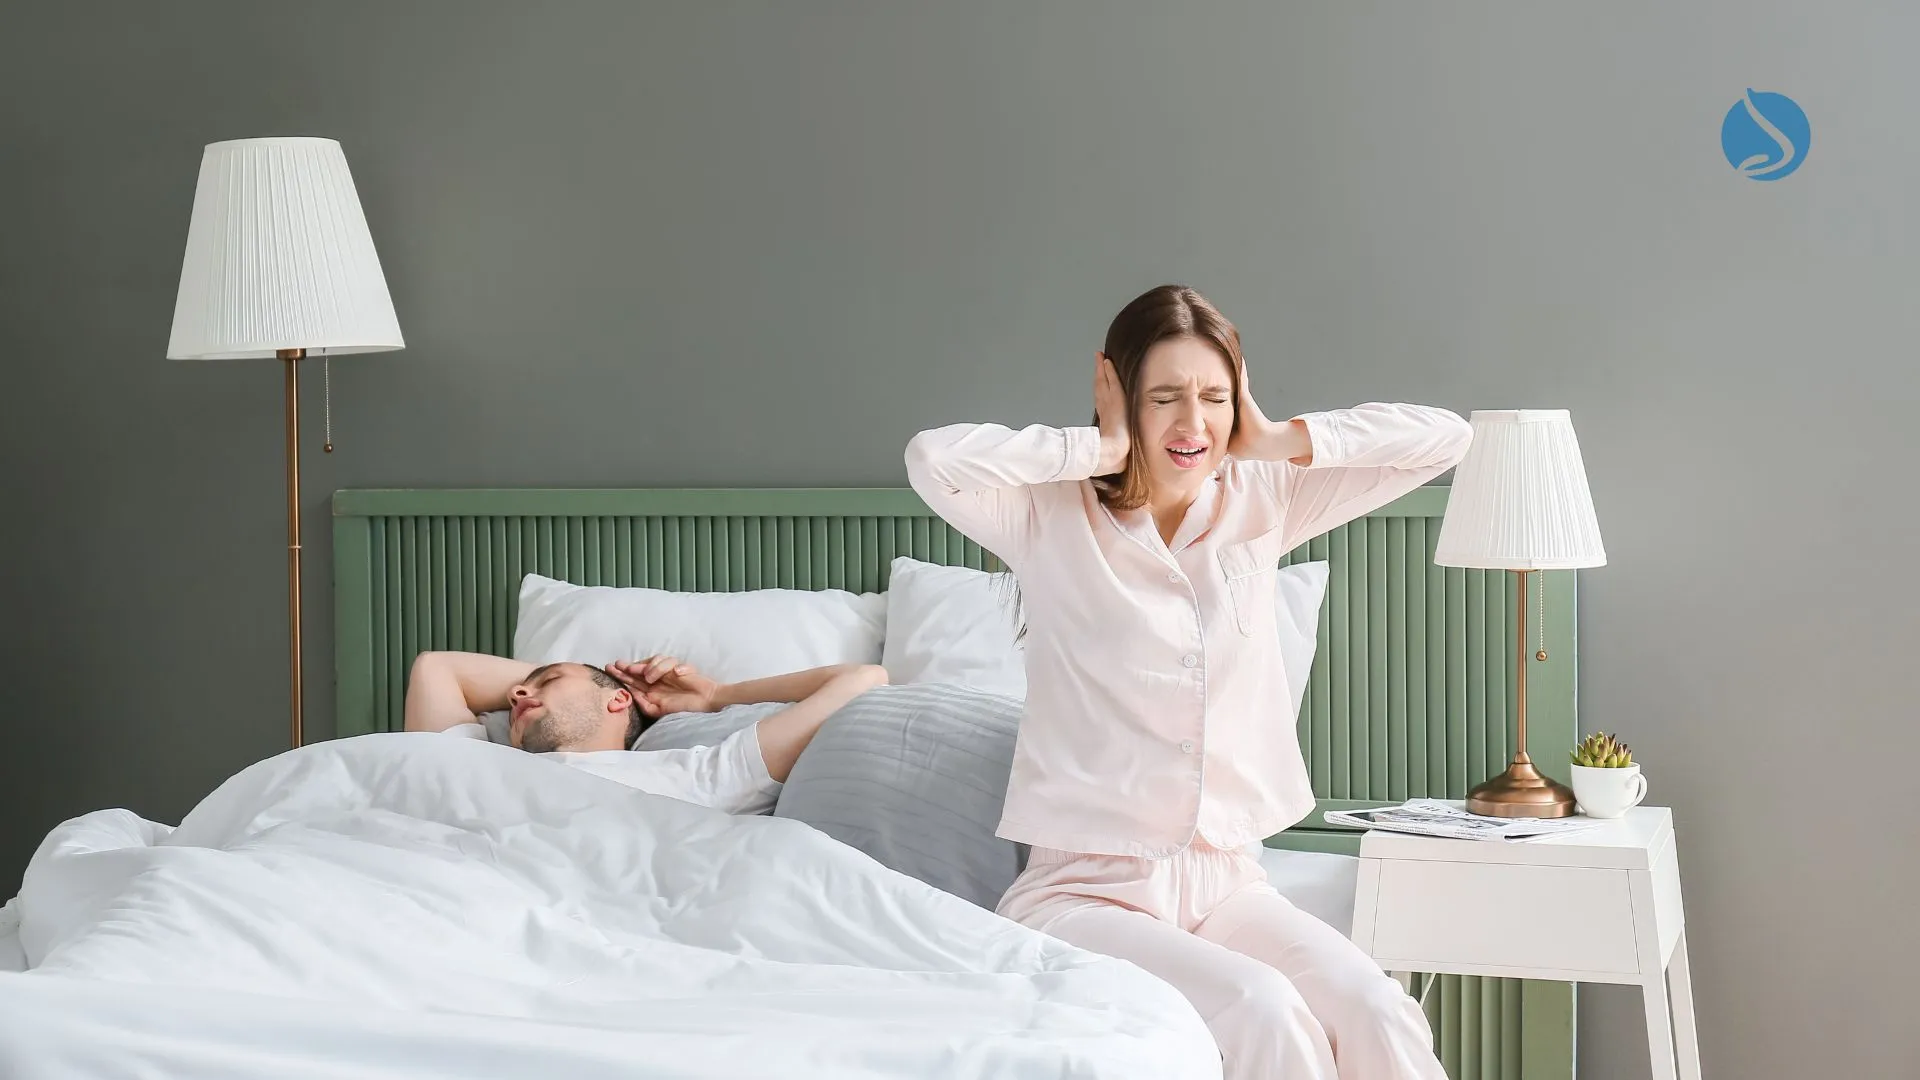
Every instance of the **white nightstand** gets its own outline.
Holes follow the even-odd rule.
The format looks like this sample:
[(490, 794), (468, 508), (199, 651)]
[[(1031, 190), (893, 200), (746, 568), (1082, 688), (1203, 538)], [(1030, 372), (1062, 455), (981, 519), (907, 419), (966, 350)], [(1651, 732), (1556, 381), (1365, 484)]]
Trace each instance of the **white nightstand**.
[(1642, 987), (1655, 1080), (1700, 1080), (1700, 1068), (1690, 982), (1679, 870), (1670, 809), (1640, 806), (1597, 828), (1559, 839), (1518, 844), (1440, 839), (1373, 831), (1362, 839), (1352, 939), (1387, 971), (1439, 973), (1560, 981), (1634, 984)]

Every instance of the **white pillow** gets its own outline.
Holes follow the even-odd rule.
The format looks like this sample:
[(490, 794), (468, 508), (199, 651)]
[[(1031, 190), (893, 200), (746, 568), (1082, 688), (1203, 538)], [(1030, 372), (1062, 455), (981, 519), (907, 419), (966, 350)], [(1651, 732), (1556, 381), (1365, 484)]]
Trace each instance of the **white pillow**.
[(722, 682), (737, 682), (827, 665), (881, 662), (887, 600), (883, 594), (772, 589), (743, 592), (684, 593), (642, 588), (584, 587), (530, 574), (522, 580), (513, 652), (516, 659), (538, 664), (569, 660), (598, 665), (661, 654), (676, 656)]
[(1269, 883), (1296, 907), (1328, 924), (1344, 936), (1350, 936), (1360, 860), (1349, 855), (1268, 848), (1256, 841), (1250, 847), (1266, 871)]
[(1283, 566), (1277, 575), (1276, 596), (1276, 618), (1283, 669), (1287, 677), (1290, 697), (1290, 716), (1297, 719), (1301, 710), (1316, 652), (1319, 618), (1328, 580), (1329, 564), (1323, 560)]
[(1008, 697), (1025, 698), (1024, 651), (1016, 640), (1019, 624), (1012, 579), (968, 568), (943, 566), (902, 557), (893, 560), (887, 600), (886, 627), (882, 662), (894, 684), (935, 683), (966, 686)]
[[(978, 570), (940, 566), (902, 557), (892, 563), (882, 663), (894, 684), (941, 683), (970, 686), (1001, 695), (1025, 698), (1024, 652), (1015, 639), (1018, 625), (1010, 582)], [(1328, 562), (1316, 561), (1281, 567), (1276, 576), (1276, 617), (1282, 662), (1289, 686), (1291, 717), (1299, 716), (1316, 652), (1319, 618), (1328, 579)]]

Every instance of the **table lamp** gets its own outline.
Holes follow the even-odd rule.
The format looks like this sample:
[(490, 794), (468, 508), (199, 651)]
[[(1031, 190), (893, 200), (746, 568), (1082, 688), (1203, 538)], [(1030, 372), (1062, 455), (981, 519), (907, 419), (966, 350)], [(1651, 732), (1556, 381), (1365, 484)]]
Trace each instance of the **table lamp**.
[[(1512, 571), (1519, 576), (1518, 705), (1516, 750), (1507, 770), (1470, 790), (1465, 805), (1470, 812), (1487, 816), (1555, 818), (1573, 814), (1576, 803), (1571, 789), (1537, 772), (1527, 753), (1527, 602), (1535, 571), (1602, 566), (1606, 560), (1577, 438), (1567, 410), (1474, 411), (1470, 417), (1474, 440), (1456, 472), (1436, 547), (1435, 564), (1442, 566)], [(1546, 660), (1544, 647), (1532, 659)]]
[(326, 355), (397, 350), (404, 344), (386, 284), (342, 149), (336, 141), (322, 138), (260, 138), (213, 143), (205, 147), (195, 193), (167, 355), (169, 359), (279, 359), (284, 365), (287, 485), (291, 736), (294, 747), (302, 744), (301, 547), (299, 475), (298, 363), (317, 349)]

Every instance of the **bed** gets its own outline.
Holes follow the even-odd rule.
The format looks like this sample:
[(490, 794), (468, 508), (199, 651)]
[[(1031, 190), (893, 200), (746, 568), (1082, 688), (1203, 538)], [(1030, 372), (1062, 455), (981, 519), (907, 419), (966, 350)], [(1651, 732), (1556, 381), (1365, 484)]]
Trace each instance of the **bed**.
[[(333, 499), (336, 736), (374, 736), (399, 729), (408, 664), (427, 648), (507, 653), (515, 637), (517, 586), (529, 572), (573, 583), (705, 592), (766, 589), (884, 591), (895, 556), (991, 570), (997, 561), (932, 515), (910, 490), (503, 490), (341, 491)], [(1331, 574), (1299, 729), (1319, 803), (1303, 824), (1268, 840), (1265, 860), (1277, 883), (1300, 904), (1343, 929), (1349, 917), (1356, 833), (1327, 825), (1320, 812), (1423, 796), (1459, 797), (1470, 784), (1504, 766), (1511, 747), (1513, 601), (1506, 575), (1436, 568), (1430, 558), (1447, 492), (1437, 487), (1423, 489), (1288, 554), (1283, 561), (1325, 560)], [(1564, 985), (1447, 976), (1419, 981), (1448, 1072), (1459, 1079), (1572, 1076), (1572, 990)], [(1574, 587), (1571, 573), (1546, 574), (1546, 641), (1552, 659), (1529, 672), (1530, 724), (1537, 746), (1571, 743), (1574, 721)], [(376, 1023), (349, 1011), (266, 1017), (323, 1046), (328, 1025)], [(8, 963), (7, 916), (0, 914), (0, 967)], [(152, 1001), (154, 1017), (187, 1005)]]
[[(339, 734), (391, 730), (398, 725), (408, 658), (425, 647), (505, 651), (513, 639), (515, 583), (530, 571), (578, 583), (693, 590), (808, 589), (885, 590), (895, 556), (993, 570), (998, 561), (932, 514), (911, 490), (522, 490), (340, 491), (334, 502), (337, 721)], [(1448, 491), (1430, 485), (1284, 556), (1283, 563), (1326, 559), (1332, 569), (1311, 679), (1298, 724), (1319, 804), (1303, 824), (1268, 840), (1274, 872), (1297, 877), (1299, 895), (1337, 893), (1349, 868), (1328, 860), (1287, 862), (1281, 851), (1353, 855), (1359, 835), (1327, 825), (1320, 812), (1424, 797), (1461, 797), (1473, 783), (1504, 768), (1513, 746), (1515, 602), (1511, 575), (1435, 567), (1431, 557)], [(1572, 1077), (1574, 989), (1566, 985), (1450, 976), (1419, 981), (1449, 1074), (1461, 1080)], [(1532, 665), (1528, 679), (1530, 736), (1535, 746), (1571, 745), (1576, 728), (1576, 592), (1573, 572), (1544, 573), (1546, 662)]]

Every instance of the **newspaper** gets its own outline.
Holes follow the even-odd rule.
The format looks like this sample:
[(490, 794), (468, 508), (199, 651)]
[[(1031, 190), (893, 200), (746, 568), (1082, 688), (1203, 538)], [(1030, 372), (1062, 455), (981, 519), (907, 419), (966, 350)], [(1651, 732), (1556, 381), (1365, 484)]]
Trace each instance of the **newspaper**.
[(1324, 812), (1327, 823), (1446, 838), (1516, 842), (1535, 841), (1584, 831), (1602, 825), (1600, 820), (1577, 816), (1553, 819), (1525, 818), (1497, 818), (1471, 814), (1458, 805), (1435, 799), (1414, 799), (1399, 806), (1365, 810)]

